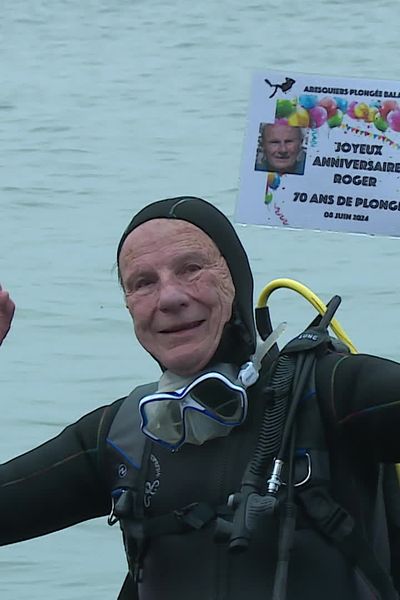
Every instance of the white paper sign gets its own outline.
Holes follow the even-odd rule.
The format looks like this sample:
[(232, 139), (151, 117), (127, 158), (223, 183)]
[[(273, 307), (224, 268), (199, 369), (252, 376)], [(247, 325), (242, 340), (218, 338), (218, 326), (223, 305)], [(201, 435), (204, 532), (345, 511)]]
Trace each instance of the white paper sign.
[(364, 80), (266, 71), (256, 73), (253, 80), (248, 125), (246, 131), (238, 201), (235, 219), (238, 223), (400, 236), (400, 82), (381, 80)]

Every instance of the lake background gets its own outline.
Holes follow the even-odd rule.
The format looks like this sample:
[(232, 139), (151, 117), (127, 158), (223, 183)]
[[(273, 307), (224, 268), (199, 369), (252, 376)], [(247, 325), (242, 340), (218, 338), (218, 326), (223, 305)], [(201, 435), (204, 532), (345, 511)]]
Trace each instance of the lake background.
[[(134, 213), (149, 201), (169, 196), (194, 195), (205, 197), (231, 216), (234, 212), (252, 72), (262, 68), (329, 75), (400, 79), (398, 23), (400, 3), (336, 0), (305, 3), (296, 0), (251, 2), (205, 0), (201, 3), (130, 0), (2, 0), (0, 7), (1, 90), (0, 95), (0, 280), (18, 304), (13, 329), (1, 350), (1, 418), (0, 459), (4, 461), (43, 442), (88, 411), (126, 394), (137, 384), (159, 375), (157, 365), (137, 346), (117, 282), (114, 256), (120, 235)], [(399, 239), (236, 226), (254, 268), (257, 298), (264, 284), (277, 277), (294, 277), (312, 288), (325, 301), (338, 292), (344, 300), (337, 316), (360, 350), (399, 360)], [(43, 538), (0, 549), (0, 597), (4, 600), (115, 599), (126, 569), (119, 532), (100, 519)], [(273, 321), (288, 320), (290, 336), (302, 330), (314, 313), (294, 292), (278, 291), (271, 298)]]

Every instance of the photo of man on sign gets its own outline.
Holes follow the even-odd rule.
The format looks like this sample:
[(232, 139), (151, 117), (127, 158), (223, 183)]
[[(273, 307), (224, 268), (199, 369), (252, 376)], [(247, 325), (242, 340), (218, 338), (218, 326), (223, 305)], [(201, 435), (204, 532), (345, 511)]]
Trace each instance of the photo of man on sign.
[(303, 146), (304, 140), (304, 136), (302, 128), (278, 123), (261, 123), (260, 126), (257, 152), (255, 166), (255, 171), (263, 171), (303, 175), (305, 165), (306, 153)]

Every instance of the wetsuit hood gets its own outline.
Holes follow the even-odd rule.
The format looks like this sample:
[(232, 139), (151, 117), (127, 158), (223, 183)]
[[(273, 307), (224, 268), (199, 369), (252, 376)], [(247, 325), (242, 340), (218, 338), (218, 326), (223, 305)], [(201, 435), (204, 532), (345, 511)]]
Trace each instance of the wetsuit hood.
[(225, 259), (231, 274), (235, 289), (232, 316), (229, 322), (225, 327), (220, 344), (211, 362), (219, 361), (241, 363), (247, 360), (255, 352), (256, 338), (253, 310), (253, 279), (247, 255), (234, 228), (226, 216), (218, 209), (208, 202), (199, 198), (185, 196), (160, 200), (146, 206), (135, 215), (125, 230), (118, 245), (117, 258), (118, 262), (121, 249), (126, 238), (138, 226), (150, 220), (160, 218), (184, 220), (196, 226), (209, 236), (216, 245)]

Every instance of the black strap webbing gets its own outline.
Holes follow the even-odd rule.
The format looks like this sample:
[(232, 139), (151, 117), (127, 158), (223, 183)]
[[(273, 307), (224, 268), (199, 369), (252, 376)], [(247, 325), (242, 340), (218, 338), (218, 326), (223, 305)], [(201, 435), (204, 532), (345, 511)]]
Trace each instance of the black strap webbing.
[(166, 514), (157, 517), (141, 519), (125, 518), (121, 518), (121, 527), (128, 539), (133, 539), (141, 545), (153, 538), (168, 534), (183, 533), (193, 530), (199, 530), (212, 521), (217, 516), (217, 511), (206, 503), (201, 502), (191, 504)]
[(213, 520), (216, 516), (216, 511), (207, 504), (202, 502), (191, 504), (167, 514), (152, 518), (141, 518), (121, 517), (120, 521), (130, 572), (126, 578), (118, 600), (138, 600), (138, 582), (142, 580), (143, 558), (151, 539), (160, 536), (168, 534), (183, 533), (192, 530), (199, 530)]
[(201, 502), (192, 504), (176, 510), (170, 513), (149, 519), (145, 519), (144, 524), (144, 534), (146, 538), (152, 538), (167, 534), (176, 533), (181, 533), (192, 530), (199, 530), (213, 520), (216, 515), (216, 511), (206, 503)]
[(358, 530), (353, 519), (348, 512), (335, 501), (324, 486), (312, 486), (306, 489), (299, 489), (298, 496), (305, 511), (319, 531), (325, 535), (344, 555), (354, 566), (359, 568), (370, 584), (375, 590), (381, 600), (397, 600), (398, 596), (395, 591), (389, 575), (378, 561), (371, 546)]

